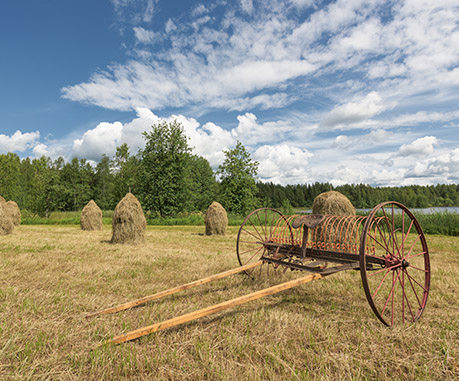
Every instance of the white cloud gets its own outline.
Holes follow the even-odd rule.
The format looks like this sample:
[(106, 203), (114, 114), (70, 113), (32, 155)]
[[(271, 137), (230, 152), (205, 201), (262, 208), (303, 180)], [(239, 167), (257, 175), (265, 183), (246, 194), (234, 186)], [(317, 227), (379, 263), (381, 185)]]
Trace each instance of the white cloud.
[(280, 144), (278, 145), (265, 145), (257, 149), (253, 154), (253, 158), (259, 162), (259, 168), (258, 175), (265, 181), (270, 181), (274, 183), (286, 183), (297, 184), (310, 180), (308, 172), (308, 163), (313, 154), (306, 150), (295, 147), (291, 147), (286, 144)]
[(246, 113), (243, 115), (237, 115), (238, 125), (231, 132), (232, 136), (247, 145), (257, 145), (268, 142), (285, 140), (285, 134), (292, 131), (293, 126), (284, 121), (271, 122), (267, 122), (260, 124), (258, 123), (256, 115), (252, 113)]
[(438, 142), (437, 138), (433, 136), (425, 136), (425, 137), (417, 139), (411, 143), (402, 145), (399, 150), (398, 155), (403, 157), (410, 156), (421, 156), (431, 155), (434, 151), (434, 147)]
[(120, 122), (110, 123), (104, 122), (100, 123), (93, 129), (86, 131), (81, 139), (76, 139), (73, 144), (73, 155), (79, 157), (83, 157), (90, 160), (99, 160), (103, 153), (112, 156), (115, 152), (116, 148), (119, 143), (123, 126)]
[(0, 134), (0, 152), (23, 152), (28, 149), (34, 146), (37, 142), (40, 136), (40, 131), (23, 133), (17, 129), (11, 136)]
[(441, 182), (448, 182), (457, 183), (459, 180), (459, 148), (457, 148), (447, 153), (434, 158), (427, 159), (416, 163), (406, 174), (407, 177), (422, 178), (432, 181)]
[(370, 118), (380, 113), (386, 109), (386, 106), (382, 98), (376, 91), (371, 92), (364, 98), (355, 102), (350, 102), (337, 106), (321, 120), (321, 126), (330, 128), (337, 127), (343, 127), (347, 125), (358, 123)]
[(241, 6), (242, 9), (247, 13), (252, 13), (254, 9), (253, 2), (252, 0), (240, 0)]
[(140, 43), (149, 44), (153, 42), (154, 42), (155, 37), (155, 33), (151, 30), (147, 30), (141, 27), (134, 27), (133, 29), (135, 36), (136, 40)]

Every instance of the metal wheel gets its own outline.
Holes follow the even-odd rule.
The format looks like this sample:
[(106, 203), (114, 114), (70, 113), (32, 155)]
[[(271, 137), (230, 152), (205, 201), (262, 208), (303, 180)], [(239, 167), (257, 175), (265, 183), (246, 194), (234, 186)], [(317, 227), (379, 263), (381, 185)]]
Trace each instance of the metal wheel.
[(397, 323), (414, 322), (420, 318), (425, 308), (430, 288), (430, 264), (428, 248), (420, 225), (412, 213), (403, 205), (397, 202), (385, 202), (376, 206), (370, 213), (363, 228), (360, 243), (360, 269), (363, 285), (367, 299), (372, 309), (381, 322), (388, 326), (392, 326)]
[[(275, 209), (269, 208), (261, 208), (252, 212), (246, 217), (239, 230), (237, 238), (237, 257), (241, 266), (257, 261), (263, 256), (275, 256), (276, 252), (273, 247), (269, 248), (267, 245), (274, 242), (275, 238), (274, 234), (276, 229), (281, 226), (288, 231), (283, 234), (283, 243), (288, 244), (293, 244), (293, 235), (292, 230), (285, 217), (282, 213)], [(265, 262), (262, 266), (245, 272), (250, 276), (257, 277), (266, 274), (269, 276), (271, 274), (276, 275), (281, 274), (277, 267)]]

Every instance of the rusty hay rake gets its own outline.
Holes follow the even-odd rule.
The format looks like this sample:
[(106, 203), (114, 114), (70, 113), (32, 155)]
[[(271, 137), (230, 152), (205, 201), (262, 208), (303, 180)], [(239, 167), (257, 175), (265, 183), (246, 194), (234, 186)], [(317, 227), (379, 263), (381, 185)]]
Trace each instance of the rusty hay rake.
[(275, 209), (263, 208), (255, 210), (246, 217), (237, 234), (237, 256), (240, 266), (236, 268), (126, 303), (87, 315), (87, 317), (118, 312), (232, 275), (243, 272), (252, 277), (259, 277), (271, 274), (281, 275), (287, 271), (305, 271), (307, 275), (215, 305), (120, 335), (101, 344), (117, 344), (128, 341), (234, 307), (344, 270), (359, 270), (366, 297), (374, 313), (381, 322), (388, 326), (406, 322), (414, 322), (420, 318), (425, 308), (430, 288), (430, 264), (427, 244), (420, 225), (412, 213), (402, 204), (390, 201), (379, 204), (367, 216), (303, 215), (285, 216)]

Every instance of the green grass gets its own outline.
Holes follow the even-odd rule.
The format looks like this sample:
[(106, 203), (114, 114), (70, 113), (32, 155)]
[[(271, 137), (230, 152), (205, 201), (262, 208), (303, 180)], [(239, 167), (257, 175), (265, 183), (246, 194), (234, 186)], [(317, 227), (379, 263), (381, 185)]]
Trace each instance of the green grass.
[[(422, 227), (424, 232), (430, 234), (437, 234), (455, 236), (459, 236), (459, 213), (442, 212), (442, 213), (429, 214), (417, 213), (415, 214)], [(26, 211), (22, 211), (22, 225), (80, 225), (80, 212), (52, 212), (48, 218), (41, 218), (32, 215)], [(203, 213), (191, 213), (181, 215), (176, 217), (152, 218), (147, 217), (147, 224), (153, 226), (172, 226), (177, 225), (200, 226), (204, 226), (204, 217)], [(244, 220), (245, 216), (240, 216), (229, 213), (228, 218), (228, 226), (240, 226)], [(111, 225), (113, 211), (103, 211), (103, 221), (104, 225)]]
[(148, 226), (145, 244), (136, 246), (108, 244), (111, 234), (109, 225), (96, 232), (86, 232), (73, 225), (29, 225), (17, 227), (11, 235), (0, 237), (0, 380), (100, 380), (104, 379), (217, 380), (311, 380), (382, 379), (451, 380), (459, 378), (459, 330), (457, 297), (459, 290), (459, 238), (436, 235), (426, 235), (431, 257), (432, 283), (427, 307), (420, 321), (415, 324), (387, 328), (376, 319), (366, 300), (358, 271), (347, 271), (201, 319), (124, 344), (91, 350), (97, 345), (113, 336), (258, 290), (302, 274), (289, 271), (281, 278), (271, 277), (254, 280), (239, 274), (117, 314), (85, 319), (87, 313), (128, 301), (238, 266), (235, 251), (237, 227), (229, 227), (226, 236), (205, 236), (202, 226)]

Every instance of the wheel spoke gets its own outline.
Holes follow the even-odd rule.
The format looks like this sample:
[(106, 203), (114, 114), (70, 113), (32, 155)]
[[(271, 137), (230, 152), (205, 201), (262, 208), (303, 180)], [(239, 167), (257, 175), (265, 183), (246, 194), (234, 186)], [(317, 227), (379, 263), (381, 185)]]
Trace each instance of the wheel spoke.
[(381, 269), (371, 273), (371, 274), (368, 275), (368, 277), (371, 277), (378, 274), (379, 273), (384, 271), (388, 271), (397, 268), (395, 267), (400, 267), (400, 264), (395, 264), (397, 265), (394, 265), (390, 267)]
[(424, 251), (422, 252), (408, 256), (404, 259), (408, 259), (413, 258), (418, 256), (428, 254), (426, 253), (428, 252)]
[[(282, 224), (284, 224), (290, 229), (280, 234), (280, 238), (286, 239), (293, 244), (293, 233), (286, 219), (279, 211), (269, 208), (262, 208), (254, 211), (247, 216), (240, 228), (237, 239), (237, 254), (238, 260), (241, 265), (247, 264), (259, 259), (264, 255), (274, 255), (276, 245), (268, 246), (271, 242), (273, 234), (277, 234), (275, 230), (279, 225), (282, 229)], [(265, 262), (258, 269), (251, 272), (251, 276), (276, 276), (279, 272), (272, 263)]]
[(410, 282), (410, 284), (412, 280), (413, 281), (420, 287), (425, 291), (423, 292), (427, 292), (427, 289), (422, 285), (413, 277), (406, 271), (406, 275), (407, 275)]
[[(266, 234), (260, 234), (260, 233), (257, 228), (255, 224), (253, 223), (251, 219), (248, 221), (255, 231), (259, 238), (263, 241), (263, 238), (266, 238)], [(248, 233), (255, 237), (255, 235), (250, 233), (248, 230), (246, 230)], [(263, 233), (264, 233), (262, 224), (261, 226), (260, 226)]]
[(396, 257), (395, 253), (399, 253), (398, 245), (397, 245), (395, 233), (395, 228), (394, 211), (394, 207), (392, 204), (392, 218), (390, 221), (386, 214), (385, 210), (383, 207), (383, 211), (386, 221), (390, 230), (390, 235), (392, 238), (392, 254)]
[(374, 237), (369, 233), (368, 232), (368, 236), (373, 239), (373, 241), (379, 245), (383, 249), (387, 252), (391, 254), (392, 255), (394, 254), (388, 250), (387, 243), (386, 246), (384, 246)]
[(413, 250), (413, 249), (420, 238), (421, 236), (419, 233), (418, 235), (412, 244), (409, 250), (406, 258), (403, 259), (407, 259), (410, 258), (410, 255)]
[(409, 310), (412, 317), (413, 321), (415, 321), (415, 316), (412, 310), (411, 305), (405, 292), (403, 292), (403, 295)]
[(391, 291), (390, 291), (385, 303), (382, 311), (381, 312), (381, 316), (383, 315), (389, 301), (393, 292), (394, 292), (396, 282), (399, 277), (399, 273), (397, 271), (397, 276), (394, 282), (394, 274), (393, 277), (392, 286)]
[(376, 289), (373, 295), (372, 296), (373, 299), (375, 299), (375, 297), (385, 280), (387, 276), (390, 272), (390, 270), (387, 270), (387, 273), (386, 273)]
[[(360, 242), (360, 271), (363, 285), (367, 299), (376, 316), (385, 324), (389, 326), (402, 322), (415, 321), (419, 318), (425, 307), (430, 286), (430, 270), (429, 255), (426, 241), (421, 228), (414, 215), (403, 205), (394, 201), (378, 204), (370, 213), (364, 225)], [(367, 266), (370, 255), (380, 259), (381, 267)], [(390, 279), (388, 274), (392, 274)]]

